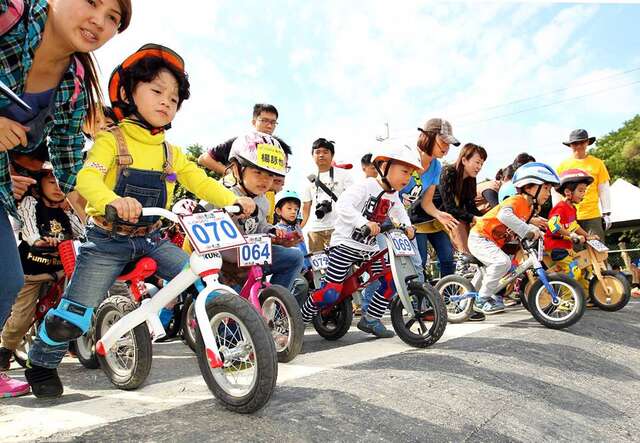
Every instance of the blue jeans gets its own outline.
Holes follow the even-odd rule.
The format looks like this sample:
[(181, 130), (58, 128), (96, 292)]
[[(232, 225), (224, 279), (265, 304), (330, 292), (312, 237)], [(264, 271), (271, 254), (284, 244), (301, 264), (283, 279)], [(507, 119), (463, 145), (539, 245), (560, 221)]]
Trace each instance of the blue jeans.
[(272, 245), (272, 264), (263, 267), (263, 271), (265, 275), (271, 275), (270, 283), (279, 285), (291, 290), (294, 280), (300, 273), (303, 267), (304, 260), (304, 256), (301, 250), (296, 247), (286, 247), (279, 245)]
[(447, 276), (455, 273), (454, 251), (449, 236), (443, 231), (438, 231), (440, 232), (425, 234), (416, 234), (416, 240), (422, 261), (422, 270), (428, 261), (427, 241), (431, 243), (436, 252), (440, 266), (440, 271), (441, 277)]
[(18, 293), (24, 285), (24, 274), (17, 246), (12, 227), (5, 209), (0, 204), (0, 243), (2, 250), (0, 253), (0, 268), (2, 271), (2, 281), (0, 285), (0, 330), (2, 328), (11, 311), (12, 306)]
[[(156, 231), (147, 237), (129, 237), (117, 235), (111, 236), (101, 228), (90, 226), (87, 230), (87, 241), (81, 245), (72, 278), (63, 297), (87, 307), (94, 308), (100, 304), (108, 290), (113, 284), (127, 263), (137, 260), (145, 255), (157, 261), (158, 268), (157, 275), (164, 280), (170, 280), (180, 273), (188, 260), (188, 255), (179, 248), (167, 240), (162, 240), (160, 232)], [(29, 358), (32, 363), (39, 366), (56, 369), (67, 350), (68, 343), (57, 346), (49, 346), (37, 336), (29, 353)]]

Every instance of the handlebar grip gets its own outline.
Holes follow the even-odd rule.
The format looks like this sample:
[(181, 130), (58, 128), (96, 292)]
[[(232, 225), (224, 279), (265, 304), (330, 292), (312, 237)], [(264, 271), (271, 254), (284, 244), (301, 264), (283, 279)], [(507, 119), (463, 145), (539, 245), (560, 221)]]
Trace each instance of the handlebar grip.
[(370, 226), (366, 225), (360, 229), (361, 234), (366, 237), (370, 236), (371, 232)]
[(116, 222), (120, 220), (118, 216), (117, 209), (113, 206), (109, 204), (105, 206), (105, 220), (108, 222), (112, 223)]

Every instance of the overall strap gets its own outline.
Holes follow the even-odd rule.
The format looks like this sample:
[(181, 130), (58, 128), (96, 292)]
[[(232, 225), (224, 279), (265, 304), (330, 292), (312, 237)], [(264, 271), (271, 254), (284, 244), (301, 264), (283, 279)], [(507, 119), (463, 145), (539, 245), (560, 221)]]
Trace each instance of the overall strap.
[(164, 179), (170, 182), (175, 182), (177, 178), (172, 166), (173, 164), (173, 153), (171, 147), (167, 141), (164, 141), (163, 144), (165, 157), (165, 161), (163, 165), (163, 173)]
[(116, 126), (113, 126), (107, 129), (111, 133), (112, 133), (116, 141), (117, 148), (116, 161), (117, 172), (116, 177), (120, 177), (121, 173), (122, 173), (133, 163), (133, 159), (130, 153), (123, 133), (120, 127)]

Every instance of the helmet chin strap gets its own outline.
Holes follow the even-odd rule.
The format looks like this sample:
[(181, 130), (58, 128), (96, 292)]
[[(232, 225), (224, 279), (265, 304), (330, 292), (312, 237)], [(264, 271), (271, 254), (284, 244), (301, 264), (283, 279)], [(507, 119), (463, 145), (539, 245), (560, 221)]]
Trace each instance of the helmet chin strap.
[(537, 185), (538, 187), (536, 192), (535, 195), (531, 195), (531, 194), (525, 191), (523, 192), (526, 194), (533, 200), (534, 209), (533, 214), (537, 214), (540, 208), (540, 206), (538, 203), (538, 198), (543, 185)]
[[(377, 162), (375, 164), (374, 162), (374, 167), (381, 178), (382, 183), (383, 182), (384, 186), (390, 190), (393, 190), (393, 188), (389, 182), (387, 178), (388, 173), (392, 164), (393, 160), (388, 160), (385, 167), (384, 171), (381, 170)], [(385, 191), (387, 190), (386, 188)]]

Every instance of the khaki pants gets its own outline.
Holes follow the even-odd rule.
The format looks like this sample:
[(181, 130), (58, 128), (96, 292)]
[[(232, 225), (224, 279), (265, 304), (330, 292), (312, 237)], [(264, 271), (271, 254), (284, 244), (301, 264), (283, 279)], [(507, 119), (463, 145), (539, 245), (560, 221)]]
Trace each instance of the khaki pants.
[[(22, 340), (32, 323), (36, 312), (36, 306), (41, 287), (48, 282), (54, 282), (52, 274), (38, 274), (36, 275), (25, 275), (25, 284), (17, 296), (11, 310), (11, 313), (2, 330), (1, 342), (3, 347), (11, 350), (15, 350)], [(56, 278), (60, 278), (63, 274), (63, 271), (59, 271)]]
[(310, 253), (318, 252), (322, 252), (328, 247), (330, 242), (333, 229), (327, 230), (308, 233), (308, 248)]

